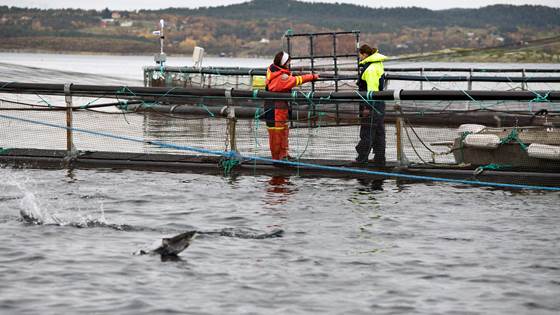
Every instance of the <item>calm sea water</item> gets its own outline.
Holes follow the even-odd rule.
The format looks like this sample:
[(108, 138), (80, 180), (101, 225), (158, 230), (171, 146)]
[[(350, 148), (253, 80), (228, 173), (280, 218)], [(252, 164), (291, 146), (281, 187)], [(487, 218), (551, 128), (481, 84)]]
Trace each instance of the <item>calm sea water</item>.
[[(560, 193), (502, 190), (438, 183), (414, 183), (391, 180), (379, 181), (257, 176), (225, 177), (207, 175), (105, 170), (55, 170), (14, 169), (7, 167), (0, 171), (0, 314), (286, 314), (404, 314), (557, 314), (560, 310), (560, 228)], [(70, 78), (76, 77), (69, 71), (82, 71), (132, 81), (139, 76), (114, 72), (117, 64), (136, 69), (124, 61), (131, 57), (13, 54), (3, 54), (4, 61), (63, 72)], [(177, 261), (162, 261), (158, 256), (132, 256), (136, 250), (149, 248), (162, 237), (177, 234), (186, 230), (227, 233), (199, 236)], [(20, 216), (21, 211), (39, 213), (49, 224), (37, 225), (25, 223)], [(285, 231), (281, 237), (253, 238), (277, 230)], [(135, 57), (139, 66), (151, 63), (151, 57)], [(45, 60), (43, 64), (29, 62), (33, 59)]]

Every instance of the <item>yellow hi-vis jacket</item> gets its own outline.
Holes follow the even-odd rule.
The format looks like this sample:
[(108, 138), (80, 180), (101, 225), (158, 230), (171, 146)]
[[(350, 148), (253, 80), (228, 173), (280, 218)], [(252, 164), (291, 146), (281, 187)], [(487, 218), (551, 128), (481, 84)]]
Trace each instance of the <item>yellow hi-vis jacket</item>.
[(384, 74), (384, 70), (383, 61), (387, 59), (387, 57), (377, 52), (359, 62), (360, 68), (365, 67), (367, 68), (363, 71), (360, 79), (367, 83), (367, 91), (380, 91), (380, 80)]

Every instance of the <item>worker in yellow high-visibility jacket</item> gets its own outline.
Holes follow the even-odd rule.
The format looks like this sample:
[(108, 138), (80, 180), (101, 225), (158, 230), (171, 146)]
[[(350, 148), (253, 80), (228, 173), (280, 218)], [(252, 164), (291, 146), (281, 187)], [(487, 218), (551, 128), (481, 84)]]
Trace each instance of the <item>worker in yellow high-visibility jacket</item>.
[[(385, 166), (385, 127), (384, 123), (385, 105), (384, 101), (375, 101), (369, 104), (366, 103), (360, 104), (360, 141), (355, 147), (358, 154), (356, 161), (359, 163), (367, 163), (370, 153), (373, 148), (374, 156), (374, 166)], [(359, 49), (359, 55), (360, 59), (359, 66), (359, 77), (357, 83), (359, 91), (382, 91), (385, 87), (385, 79), (383, 62), (387, 57), (379, 53), (377, 49), (364, 44)]]

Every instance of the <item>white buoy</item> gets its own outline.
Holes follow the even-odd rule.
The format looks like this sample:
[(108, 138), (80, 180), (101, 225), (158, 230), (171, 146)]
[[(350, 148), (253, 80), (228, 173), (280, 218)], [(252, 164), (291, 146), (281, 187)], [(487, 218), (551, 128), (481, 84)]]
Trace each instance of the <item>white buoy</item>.
[(193, 57), (194, 67), (197, 68), (201, 67), (204, 55), (204, 48), (197, 46), (195, 46), (193, 52)]
[(457, 131), (460, 136), (464, 134), (465, 132), (475, 134), (481, 131), (486, 128), (486, 126), (477, 124), (463, 124), (458, 127)]
[(490, 134), (468, 134), (464, 140), (465, 146), (470, 147), (484, 149), (496, 149), (500, 145), (501, 141), (498, 135)]
[(540, 144), (532, 143), (534, 144), (529, 145), (527, 151), (529, 156), (535, 158), (551, 160), (560, 160), (560, 146), (556, 146)]

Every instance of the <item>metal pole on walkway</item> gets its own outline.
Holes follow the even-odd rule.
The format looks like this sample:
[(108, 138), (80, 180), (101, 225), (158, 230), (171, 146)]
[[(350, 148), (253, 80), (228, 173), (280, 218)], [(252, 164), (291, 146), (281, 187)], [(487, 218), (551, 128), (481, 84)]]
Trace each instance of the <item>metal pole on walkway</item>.
[(235, 116), (235, 109), (232, 107), (230, 111), (231, 115), (229, 113), (228, 116), (229, 131), (230, 137), (230, 147), (232, 151), (237, 151), (236, 140), (236, 124), (237, 120)]
[(526, 71), (524, 67), (522, 70), (522, 79), (521, 88), (523, 91), (527, 90), (526, 73)]
[(400, 117), (396, 118), (395, 126), (396, 132), (396, 138), (397, 156), (397, 160), (399, 165), (403, 165), (403, 153), (402, 132), (402, 119), (403, 118)]
[(66, 116), (67, 138), (67, 153), (70, 157), (72, 155), (74, 150), (73, 139), (73, 134), (72, 130), (73, 126), (72, 105), (71, 86), (73, 85), (70, 83), (65, 83), (64, 86), (64, 90), (66, 105)]
[[(423, 66), (420, 70), (420, 76), (423, 77), (424, 77), (424, 70)], [(421, 78), (420, 83), (420, 90), (423, 90), (423, 81)]]
[(229, 145), (231, 151), (237, 151), (236, 138), (236, 125), (237, 119), (235, 113), (235, 107), (233, 106), (232, 95), (232, 89), (226, 89), (225, 92), (225, 96), (227, 100), (226, 110), (227, 112), (227, 124), (229, 139)]
[(404, 124), (403, 122), (401, 104), (401, 94), (402, 90), (396, 90), (393, 92), (395, 103), (395, 110), (402, 114), (396, 118), (395, 124), (396, 136), (397, 162), (399, 166), (404, 166), (408, 165), (408, 160), (405, 155), (404, 152), (402, 137), (402, 129)]

